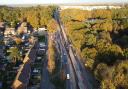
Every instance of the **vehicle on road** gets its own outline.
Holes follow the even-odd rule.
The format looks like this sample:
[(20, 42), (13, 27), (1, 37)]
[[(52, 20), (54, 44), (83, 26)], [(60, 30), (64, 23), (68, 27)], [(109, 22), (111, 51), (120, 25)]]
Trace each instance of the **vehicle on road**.
[(70, 75), (68, 73), (67, 75), (67, 79), (70, 79)]
[(66, 55), (66, 53), (63, 54)]

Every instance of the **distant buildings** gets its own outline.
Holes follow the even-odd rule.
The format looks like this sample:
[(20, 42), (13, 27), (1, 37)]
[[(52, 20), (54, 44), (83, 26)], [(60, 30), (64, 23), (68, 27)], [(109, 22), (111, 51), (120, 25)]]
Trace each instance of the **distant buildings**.
[(111, 6), (106, 5), (102, 6), (104, 5), (100, 6), (101, 5), (95, 6), (87, 6), (75, 5), (67, 6), (69, 5), (66, 6), (65, 4), (64, 6), (60, 6), (61, 11), (62, 10), (70, 8), (71, 9), (78, 9), (85, 10), (89, 10), (102, 9), (109, 9), (107, 8), (112, 9), (117, 9), (122, 7), (120, 6), (115, 6), (109, 5)]

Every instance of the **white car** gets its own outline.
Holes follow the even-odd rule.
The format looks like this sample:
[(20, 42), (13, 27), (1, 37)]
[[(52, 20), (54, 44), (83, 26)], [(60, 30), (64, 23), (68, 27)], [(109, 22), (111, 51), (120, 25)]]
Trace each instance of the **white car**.
[(42, 59), (42, 57), (37, 57), (37, 61), (38, 60)]
[(63, 54), (66, 55), (66, 53)]
[(67, 75), (67, 79), (70, 79), (70, 77), (68, 73)]

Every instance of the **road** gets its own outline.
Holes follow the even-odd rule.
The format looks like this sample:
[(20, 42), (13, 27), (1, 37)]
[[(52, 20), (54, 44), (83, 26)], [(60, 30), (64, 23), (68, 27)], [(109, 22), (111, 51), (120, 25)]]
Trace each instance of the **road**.
[(47, 60), (45, 60), (44, 63), (42, 70), (41, 84), (41, 88), (39, 89), (54, 89), (54, 87), (51, 83), (49, 77), (49, 73), (47, 67)]
[(62, 64), (65, 68), (64, 71), (65, 69), (65, 75), (69, 74), (70, 75), (70, 79), (66, 79), (66, 89), (77, 89), (76, 85), (77, 87), (76, 83), (75, 74), (73, 68), (71, 64), (71, 60), (70, 62), (69, 57), (67, 53), (66, 48), (65, 48), (63, 43), (62, 40), (62, 36), (60, 34), (60, 30), (58, 30), (55, 37), (57, 37), (55, 39), (59, 46), (60, 52), (61, 52), (61, 56)]
[[(48, 62), (48, 51), (47, 53), (48, 47), (48, 37), (49, 39), (48, 34), (46, 34), (46, 41), (45, 39), (46, 48), (45, 46), (46, 51), (43, 63), (42, 64), (42, 68), (41, 81), (40, 86), (41, 88), (39, 89), (55, 89), (51, 82), (50, 81), (49, 73), (47, 68)], [(50, 40), (51, 40), (51, 39), (50, 38)]]
[[(83, 64), (80, 59), (80, 57), (76, 54), (78, 53), (74, 52), (74, 48), (72, 47), (70, 43), (71, 43), (68, 39), (66, 34), (65, 29), (61, 21), (60, 22), (59, 13), (57, 9), (56, 12), (55, 11), (54, 16), (59, 25), (60, 29), (60, 33), (59, 33), (62, 38), (61, 39), (62, 44), (64, 49), (66, 49), (67, 54), (65, 55), (68, 55), (70, 57), (68, 61), (70, 61), (68, 65), (71, 66), (72, 64), (72, 66), (74, 70), (74, 72), (76, 76), (75, 77), (77, 81), (76, 83), (78, 84), (75, 84), (79, 86), (78, 87), (77, 89), (93, 89), (91, 82), (92, 82), (93, 84), (92, 79), (88, 73), (89, 72), (85, 71), (85, 68)], [(71, 61), (71, 64), (70, 63)], [(70, 67), (69, 68), (70, 70)]]

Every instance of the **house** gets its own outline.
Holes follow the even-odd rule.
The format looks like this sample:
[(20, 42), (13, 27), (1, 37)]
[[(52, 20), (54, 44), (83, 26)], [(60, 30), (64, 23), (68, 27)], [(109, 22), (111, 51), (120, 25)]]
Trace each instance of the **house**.
[(0, 28), (4, 28), (5, 27), (5, 23), (4, 22), (0, 22)]
[(39, 28), (38, 31), (47, 31), (47, 29), (45, 28)]
[(28, 34), (32, 33), (33, 29), (31, 25), (30, 24), (26, 22), (22, 22), (22, 24), (21, 22), (19, 26), (18, 24), (17, 30), (18, 34), (23, 33), (27, 33)]
[(17, 34), (27, 33), (27, 27), (18, 27), (17, 31), (19, 33)]
[(0, 22), (0, 35), (4, 35), (5, 25), (5, 23), (4, 22)]
[(15, 28), (6, 28), (4, 32), (4, 36), (12, 35), (16, 35)]
[(43, 28), (39, 28), (38, 31), (38, 35), (41, 35), (39, 36), (44, 35), (45, 35), (47, 30), (44, 26)]

